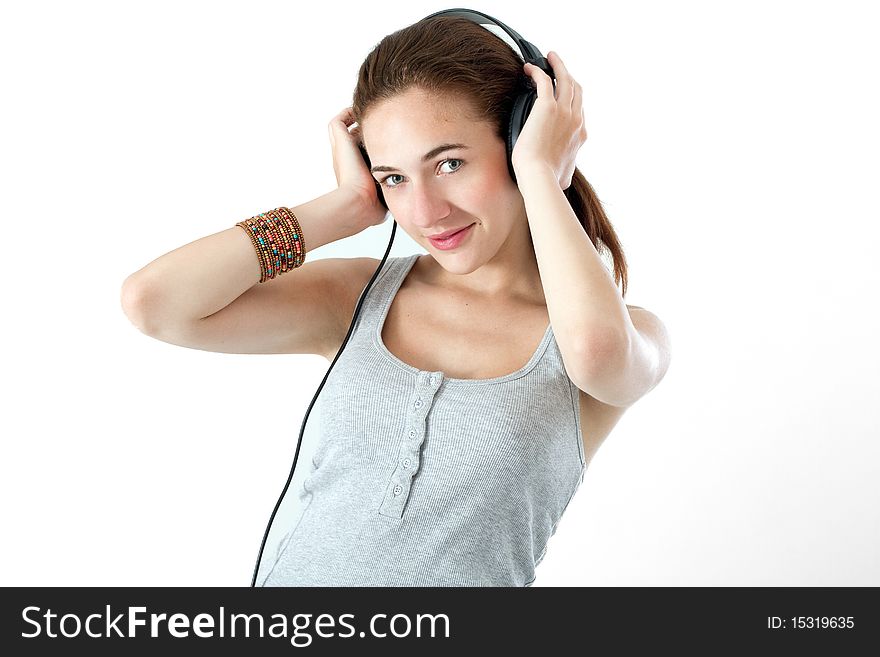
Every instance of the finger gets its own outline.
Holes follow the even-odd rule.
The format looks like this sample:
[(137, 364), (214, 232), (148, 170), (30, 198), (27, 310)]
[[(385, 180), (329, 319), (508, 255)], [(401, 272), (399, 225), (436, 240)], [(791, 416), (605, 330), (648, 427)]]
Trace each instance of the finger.
[(578, 114), (582, 112), (582, 86), (574, 82), (574, 88), (572, 102), (572, 114)]
[(328, 125), (332, 129), (337, 128), (341, 125), (345, 125), (345, 118), (346, 110), (343, 110), (336, 115), (332, 117)]
[(351, 108), (346, 108), (335, 116), (332, 119), (329, 124), (329, 128), (331, 132), (336, 130), (345, 132), (350, 134), (349, 128), (355, 123)]
[(572, 107), (573, 89), (573, 80), (564, 64), (558, 54), (553, 51), (549, 51), (547, 57), (557, 82), (557, 101), (561, 106), (569, 109)]
[(337, 115), (333, 117), (332, 123), (341, 124), (347, 127), (351, 125), (354, 121), (353, 115), (351, 107), (347, 107), (338, 113)]
[(554, 98), (553, 82), (549, 76), (540, 68), (527, 62), (524, 66), (526, 74), (535, 82), (539, 98)]

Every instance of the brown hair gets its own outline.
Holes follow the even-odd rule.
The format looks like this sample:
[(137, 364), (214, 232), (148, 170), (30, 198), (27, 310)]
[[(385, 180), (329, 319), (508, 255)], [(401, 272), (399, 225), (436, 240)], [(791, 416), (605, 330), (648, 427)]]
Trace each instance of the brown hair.
[[(452, 16), (438, 16), (422, 20), (384, 37), (367, 56), (360, 68), (352, 104), (353, 119), (360, 124), (371, 105), (394, 97), (414, 87), (441, 96), (467, 98), (477, 120), (494, 125), (499, 139), (507, 140), (507, 125), (515, 97), (535, 84), (524, 72), (522, 57), (504, 40), (482, 26), (462, 17)], [(576, 216), (599, 254), (609, 254), (613, 262), (613, 275), (625, 298), (627, 285), (627, 265), (620, 242), (593, 188), (576, 167), (571, 184), (564, 192)]]

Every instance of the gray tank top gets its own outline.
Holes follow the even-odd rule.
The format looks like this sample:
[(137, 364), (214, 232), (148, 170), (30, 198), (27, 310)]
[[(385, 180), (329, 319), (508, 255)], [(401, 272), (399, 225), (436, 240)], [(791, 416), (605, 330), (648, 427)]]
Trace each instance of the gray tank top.
[(388, 258), (365, 299), (349, 340), (322, 389), (321, 435), (299, 495), (303, 510), (281, 543), (261, 586), (530, 586), (561, 516), (583, 479), (585, 469), (577, 390), (568, 377), (550, 325), (530, 360), (520, 370), (492, 379), (459, 379), (446, 377), (442, 371), (422, 371), (399, 360), (383, 344), (380, 333), (392, 301), (419, 255)]

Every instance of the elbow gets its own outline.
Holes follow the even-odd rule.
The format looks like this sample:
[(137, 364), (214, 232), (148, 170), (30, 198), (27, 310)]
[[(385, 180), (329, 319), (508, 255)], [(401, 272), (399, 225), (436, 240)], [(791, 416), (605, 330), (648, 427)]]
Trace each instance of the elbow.
[(582, 339), (577, 342), (578, 348), (575, 353), (576, 375), (572, 380), (576, 383), (583, 382), (584, 384), (606, 376), (609, 372), (618, 371), (625, 364), (627, 357), (632, 348), (631, 339), (626, 335), (608, 328), (608, 330), (594, 333), (589, 339)]
[(149, 324), (149, 313), (147, 312), (148, 302), (148, 292), (146, 287), (133, 274), (126, 278), (121, 288), (120, 295), (120, 305), (123, 312), (135, 327), (145, 334), (149, 335), (151, 331)]
[(597, 332), (588, 340), (583, 342), (580, 361), (584, 366), (585, 373), (589, 377), (603, 376), (610, 372), (619, 371), (627, 362), (635, 347), (634, 341), (638, 339), (637, 333), (613, 328), (608, 328)]
[(584, 347), (578, 355), (576, 377), (571, 378), (578, 388), (598, 401), (612, 406), (627, 407), (639, 399), (641, 393), (635, 389), (631, 375), (632, 367), (633, 350), (637, 348), (628, 336), (611, 331), (594, 337), (591, 341), (584, 343)]

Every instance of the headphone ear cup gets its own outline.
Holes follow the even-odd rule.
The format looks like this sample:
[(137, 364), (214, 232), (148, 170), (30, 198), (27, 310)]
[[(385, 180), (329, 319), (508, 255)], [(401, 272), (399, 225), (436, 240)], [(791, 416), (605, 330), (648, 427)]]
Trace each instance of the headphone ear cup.
[[(377, 197), (381, 204), (388, 210), (388, 207), (384, 197), (380, 183), (374, 181)], [(371, 162), (366, 150), (362, 143), (358, 143), (358, 147), (368, 170), (371, 168)]]
[(517, 96), (514, 102), (508, 126), (507, 143), (507, 162), (510, 175), (512, 179), (516, 182), (516, 178), (512, 164), (512, 155), (515, 144), (525, 124), (531, 110), (537, 98), (537, 89), (532, 89)]

